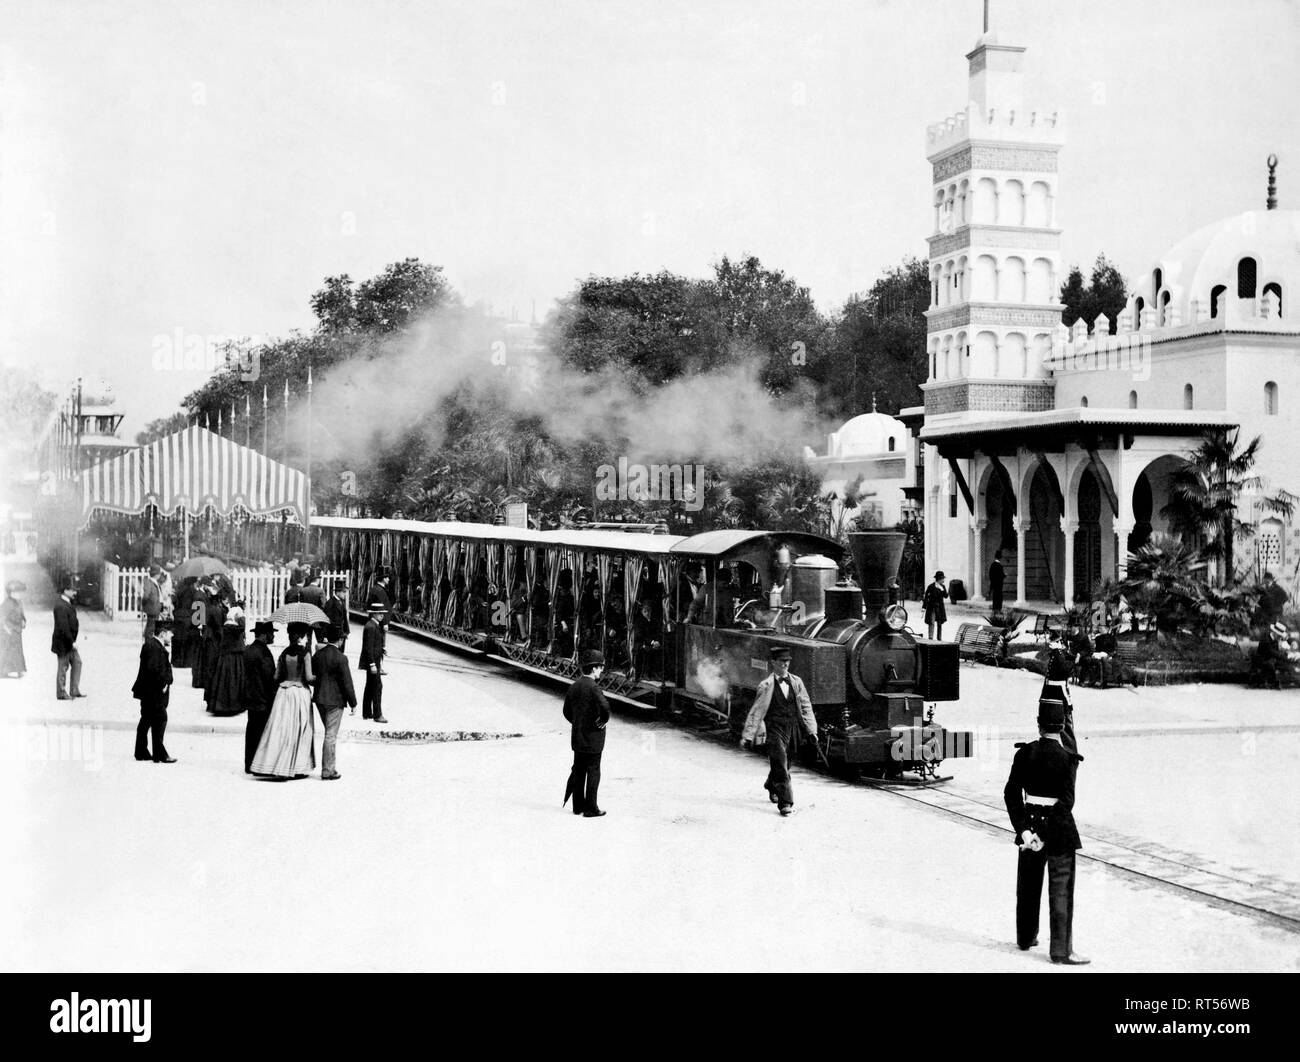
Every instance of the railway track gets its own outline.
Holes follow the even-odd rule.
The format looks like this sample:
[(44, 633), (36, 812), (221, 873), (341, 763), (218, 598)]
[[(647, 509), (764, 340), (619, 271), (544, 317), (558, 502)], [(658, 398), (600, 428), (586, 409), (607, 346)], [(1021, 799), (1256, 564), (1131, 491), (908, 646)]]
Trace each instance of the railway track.
[[(1266, 876), (1247, 877), (1234, 868), (1225, 868), (1192, 854), (1165, 849), (1156, 852), (1150, 844), (1104, 831), (1081, 832), (1082, 848), (1078, 858), (1111, 867), (1129, 875), (1168, 886), (1220, 904), (1248, 910), (1294, 932), (1300, 932), (1300, 888), (1294, 883)], [(951, 788), (910, 789), (882, 787), (886, 792), (935, 808), (950, 816), (992, 828), (1001, 833), (1008, 833), (1005, 807), (965, 795)]]

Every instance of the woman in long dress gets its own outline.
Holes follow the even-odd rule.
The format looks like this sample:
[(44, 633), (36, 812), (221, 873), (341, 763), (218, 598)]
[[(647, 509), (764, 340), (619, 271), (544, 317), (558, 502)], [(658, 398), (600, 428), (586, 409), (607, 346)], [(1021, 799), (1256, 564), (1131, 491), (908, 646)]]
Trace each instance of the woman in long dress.
[(212, 708), (217, 664), (221, 655), (222, 637), (227, 610), (219, 592), (210, 594), (206, 606), (202, 640), (200, 651), (199, 670), (205, 701), (209, 710)]
[(239, 601), (231, 608), (222, 627), (220, 651), (214, 672), (213, 685), (208, 710), (215, 715), (236, 715), (244, 710), (243, 700), (246, 634), (245, 617)]
[(281, 655), (277, 664), (276, 679), (278, 687), (269, 718), (251, 765), (252, 774), (286, 779), (306, 777), (315, 764), (313, 743), (314, 729), (312, 698), (310, 687), (314, 680), (304, 630), (295, 624), (290, 631), (290, 644)]
[(0, 607), (0, 677), (22, 677), (26, 670), (22, 633), (26, 623), (25, 614), (18, 595), (22, 583), (11, 582), (5, 586), (5, 598)]
[(188, 577), (182, 583), (176, 595), (175, 612), (176, 622), (172, 645), (172, 668), (193, 668), (197, 664), (200, 640), (200, 631), (193, 624), (193, 605), (196, 600), (205, 600), (196, 585), (196, 577)]

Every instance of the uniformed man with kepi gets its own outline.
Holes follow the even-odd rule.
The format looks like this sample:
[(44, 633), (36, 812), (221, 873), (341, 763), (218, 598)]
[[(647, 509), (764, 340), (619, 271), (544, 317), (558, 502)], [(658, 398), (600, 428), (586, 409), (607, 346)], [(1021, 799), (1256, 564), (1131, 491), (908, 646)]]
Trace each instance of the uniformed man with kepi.
[(1051, 963), (1083, 966), (1091, 961), (1073, 953), (1072, 938), (1076, 851), (1082, 846), (1072, 814), (1078, 757), (1065, 749), (1060, 738), (1065, 721), (1065, 706), (1058, 701), (1042, 700), (1039, 705), (1039, 739), (1018, 747), (1003, 795), (1019, 849), (1016, 898), (1016, 928), (1018, 945), (1022, 951), (1037, 945), (1043, 877), (1047, 871)]
[(782, 816), (788, 816), (793, 810), (794, 800), (788, 762), (790, 753), (797, 749), (801, 726), (811, 739), (816, 740), (817, 724), (808, 693), (801, 679), (790, 672), (791, 651), (779, 646), (771, 651), (772, 673), (759, 683), (755, 699), (742, 731), (741, 748), (762, 742), (758, 734), (760, 727), (765, 727), (770, 769), (764, 787)]

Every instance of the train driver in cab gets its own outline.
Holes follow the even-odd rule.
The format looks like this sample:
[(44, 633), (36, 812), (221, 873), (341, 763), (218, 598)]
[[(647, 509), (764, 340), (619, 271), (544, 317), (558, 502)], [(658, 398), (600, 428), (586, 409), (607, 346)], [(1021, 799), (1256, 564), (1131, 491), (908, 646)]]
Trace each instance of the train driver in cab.
[(731, 570), (725, 567), (720, 567), (713, 583), (707, 584), (703, 594), (697, 594), (694, 604), (688, 616), (688, 622), (715, 626), (717, 628), (730, 628), (734, 626), (737, 598)]

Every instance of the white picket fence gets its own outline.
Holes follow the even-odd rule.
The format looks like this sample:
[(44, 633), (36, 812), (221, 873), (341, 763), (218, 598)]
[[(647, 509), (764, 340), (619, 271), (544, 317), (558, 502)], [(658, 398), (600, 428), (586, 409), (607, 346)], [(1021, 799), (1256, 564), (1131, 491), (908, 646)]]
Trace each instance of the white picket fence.
[[(270, 615), (281, 603), (290, 584), (289, 573), (259, 569), (231, 568), (229, 575), (237, 597), (245, 602), (245, 611), (249, 624)], [(138, 620), (142, 617), (141, 605), (145, 581), (148, 577), (148, 568), (122, 568), (105, 561), (103, 568), (102, 588), (104, 611), (111, 620)], [(347, 572), (322, 572), (319, 580), (323, 590), (334, 584), (342, 597), (347, 598)]]

